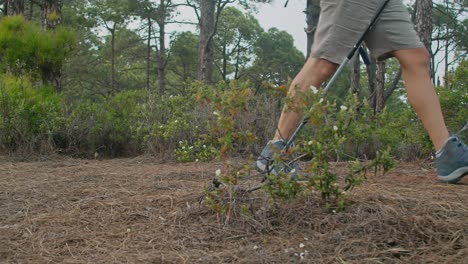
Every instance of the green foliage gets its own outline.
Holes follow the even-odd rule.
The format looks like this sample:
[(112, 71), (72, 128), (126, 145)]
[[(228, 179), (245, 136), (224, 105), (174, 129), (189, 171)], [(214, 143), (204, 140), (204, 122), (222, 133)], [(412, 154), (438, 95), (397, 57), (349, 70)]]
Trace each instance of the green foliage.
[(241, 179), (250, 174), (251, 166), (235, 166), (227, 160), (225, 163), (226, 172), (223, 172), (219, 169), (215, 172), (216, 178), (211, 186), (204, 186), (205, 200), (213, 211), (218, 214), (225, 215), (229, 221), (230, 216), (237, 213), (250, 214), (250, 211), (247, 205), (243, 204), (240, 198), (246, 192), (238, 188), (238, 185)]
[[(466, 2), (461, 4), (454, 1), (443, 1), (443, 3), (434, 3), (432, 12), (433, 20), (433, 41), (439, 45), (439, 41), (442, 40), (446, 43), (442, 44), (443, 45), (449, 44), (450, 46), (454, 46), (461, 59), (466, 59), (467, 47), (468, 20), (463, 14), (466, 10), (467, 5)], [(440, 50), (436, 50), (437, 53)]]
[[(326, 99), (321, 92), (312, 87), (311, 91), (300, 93), (300, 99), (288, 104), (290, 110), (299, 111), (305, 111), (309, 124), (314, 132), (313, 136), (309, 134), (303, 144), (291, 150), (307, 157), (311, 157), (304, 169), (304, 173), (309, 176), (308, 186), (319, 192), (327, 208), (342, 210), (345, 206), (345, 196), (346, 192), (361, 184), (365, 180), (368, 170), (381, 168), (383, 172), (387, 172), (393, 165), (388, 151), (376, 153), (376, 159), (370, 162), (360, 160), (356, 158), (350, 163), (344, 186), (340, 186), (338, 173), (334, 172), (329, 160), (333, 157), (346, 157), (347, 161), (354, 158), (347, 153), (344, 147), (347, 140), (354, 137), (354, 131), (351, 124), (360, 125), (366, 122), (360, 113), (356, 111), (359, 105), (358, 97), (350, 94), (341, 106)], [(307, 193), (307, 187), (302, 187), (284, 173), (270, 177), (265, 189), (272, 198), (291, 199), (302, 193)], [(309, 102), (313, 102), (312, 107), (308, 108)]]
[(259, 36), (263, 31), (259, 23), (256, 18), (249, 14), (245, 14), (236, 8), (232, 7), (226, 7), (223, 11), (219, 20), (217, 33), (214, 38), (215, 57), (222, 80), (226, 80), (231, 77), (233, 79), (240, 79), (240, 71), (244, 71), (251, 62), (254, 56), (253, 47)]
[(0, 146), (8, 150), (16, 150), (41, 151), (44, 143), (51, 148), (53, 147), (52, 140), (52, 134), (63, 126), (62, 97), (54, 93), (53, 88), (46, 86), (40, 87), (35, 89), (30, 81), (24, 77), (17, 77), (10, 75), (0, 75)]
[[(354, 130), (352, 124), (358, 125), (368, 121), (361, 117), (361, 113), (357, 111), (359, 104), (357, 96), (350, 94), (341, 105), (326, 99), (321, 91), (313, 88), (305, 92), (298, 91), (299, 95), (294, 101), (288, 101), (288, 111), (304, 111), (309, 122), (309, 126), (313, 127), (314, 135), (308, 135), (303, 143), (275, 155), (274, 164), (277, 168), (286, 167), (288, 162), (302, 158), (309, 157), (303, 170), (295, 179), (291, 173), (281, 172), (274, 175), (267, 175), (267, 181), (261, 188), (275, 201), (288, 200), (311, 195), (318, 192), (323, 201), (326, 208), (337, 211), (345, 209), (347, 193), (364, 182), (369, 172), (380, 173), (386, 173), (395, 165), (389, 149), (377, 152), (374, 159), (370, 161), (351, 157), (346, 153), (345, 144), (349, 138), (353, 137)], [(227, 165), (228, 171), (222, 175), (217, 175), (221, 182), (223, 188), (206, 189), (209, 200), (209, 205), (218, 213), (227, 213), (237, 208), (235, 204), (239, 191), (237, 187), (239, 180), (249, 171), (249, 167), (237, 168)], [(329, 162), (331, 158), (341, 156), (350, 160), (345, 178), (340, 176)], [(296, 180), (302, 179), (308, 183), (303, 184)], [(311, 101), (312, 107), (308, 108)], [(230, 197), (224, 200), (223, 197)]]
[(433, 150), (432, 144), (422, 124), (417, 116), (411, 108), (401, 105), (400, 109), (386, 107), (382, 113), (377, 116), (373, 115), (373, 110), (368, 107), (367, 103), (364, 103), (359, 110), (358, 122), (350, 123), (350, 129), (352, 136), (348, 137), (344, 145), (346, 156), (353, 156), (361, 158), (375, 158), (375, 153), (381, 149), (391, 149), (391, 153), (396, 159), (411, 160), (419, 158), (427, 158)]
[(109, 30), (115, 29), (126, 23), (126, 19), (129, 17), (130, 5), (131, 2), (126, 0), (95, 0), (89, 1), (86, 12), (90, 17), (94, 19), (96, 26), (103, 25)]
[(192, 81), (196, 79), (197, 75), (198, 55), (198, 49), (199, 37), (195, 34), (191, 32), (183, 32), (173, 37), (171, 41), (169, 66), (168, 69), (173, 75), (176, 80), (172, 84), (177, 87), (184, 86), (184, 82), (188, 81)]
[(259, 36), (255, 45), (255, 51), (256, 59), (253, 66), (244, 74), (250, 77), (252, 82), (261, 83), (264, 81), (272, 83), (276, 85), (280, 85), (288, 82), (288, 79), (292, 78), (301, 68), (305, 60), (304, 56), (294, 45), (294, 41), (291, 35), (285, 31), (281, 31), (275, 28), (271, 28), (266, 32), (264, 32)]
[(218, 154), (217, 149), (212, 146), (208, 145), (202, 140), (197, 140), (194, 145), (189, 144), (187, 140), (179, 141), (179, 147), (175, 150), (176, 154), (176, 160), (179, 162), (207, 161), (213, 160)]
[(240, 146), (252, 143), (256, 140), (255, 135), (250, 131), (241, 128), (237, 122), (240, 116), (248, 113), (249, 102), (253, 99), (250, 83), (246, 82), (231, 81), (229, 84), (223, 82), (219, 83), (217, 87), (207, 87), (201, 86), (198, 90), (197, 98), (199, 102), (209, 104), (213, 110), (213, 122), (208, 123), (208, 127), (212, 129), (210, 135), (206, 135), (215, 146), (219, 146), (221, 155), (225, 156), (238, 150)]
[(2, 54), (0, 70), (3, 72), (9, 72), (16, 75), (27, 74), (43, 77), (43, 81), (46, 81), (45, 77), (51, 72), (59, 70), (64, 62), (76, 45), (76, 38), (74, 33), (69, 29), (61, 27), (54, 31), (44, 31), (39, 27), (33, 23), (25, 20), (22, 16), (6, 17), (0, 21), (0, 54)]
[[(450, 87), (442, 86), (436, 88), (439, 95), (441, 105), (447, 125), (453, 132), (457, 132), (468, 120), (468, 61), (465, 60), (461, 62), (457, 69), (449, 75)], [(463, 135), (459, 135), (465, 139), (468, 139)]]
[(161, 96), (149, 95), (148, 100), (144, 107), (145, 111), (144, 124), (148, 129), (147, 133), (144, 137), (145, 142), (152, 152), (166, 152), (173, 151), (177, 146), (179, 141), (187, 140), (193, 142), (199, 138), (199, 126), (193, 123), (195, 102), (193, 88), (189, 87), (185, 95), (165, 95)]
[[(67, 153), (89, 156), (97, 152), (104, 156), (133, 155), (144, 152), (167, 155), (181, 162), (213, 160), (222, 150), (223, 155), (234, 154), (249, 145), (255, 137), (246, 127), (247, 112), (252, 110), (248, 104), (253, 102), (252, 92), (248, 84), (233, 83), (229, 85), (222, 83), (215, 87), (207, 87), (198, 83), (185, 87), (186, 95), (167, 95), (161, 96), (141, 90), (127, 90), (107, 97), (97, 96), (90, 100), (75, 101), (71, 98), (66, 97), (66, 103), (62, 105), (65, 110), (64, 127), (54, 132), (54, 138), (58, 148)], [(196, 98), (197, 94), (206, 96), (202, 104), (197, 103)], [(210, 129), (216, 131), (211, 134)]]
[[(146, 67), (145, 59), (143, 54), (146, 54), (146, 48), (144, 44), (139, 41), (142, 38), (132, 31), (126, 29), (122, 29), (116, 32), (115, 41), (115, 51), (116, 60), (115, 60), (117, 71), (116, 82), (118, 83), (118, 87), (125, 87), (125, 89), (136, 90), (145, 87), (146, 75), (142, 72), (134, 69), (142, 69)], [(100, 55), (102, 56), (103, 63), (97, 67), (107, 66), (109, 70), (111, 67), (111, 61), (107, 60), (111, 54), (111, 39), (106, 37), (106, 41), (102, 46)], [(150, 79), (154, 81), (154, 78)]]
[(144, 92), (129, 90), (103, 100), (95, 101), (87, 100), (71, 105), (67, 108), (67, 125), (66, 134), (60, 133), (62, 143), (67, 142), (67, 144), (60, 146), (67, 151), (73, 151), (76, 155), (81, 151), (86, 150), (81, 154), (89, 155), (95, 152), (113, 156), (118, 154), (122, 155), (138, 152), (142, 141), (140, 135), (142, 115), (141, 106), (145, 98)]

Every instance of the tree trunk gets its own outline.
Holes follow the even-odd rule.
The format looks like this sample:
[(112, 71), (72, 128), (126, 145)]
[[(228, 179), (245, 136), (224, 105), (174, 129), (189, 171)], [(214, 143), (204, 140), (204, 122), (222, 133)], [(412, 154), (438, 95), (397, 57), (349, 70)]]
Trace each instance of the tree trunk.
[(360, 61), (360, 57), (358, 53), (353, 57), (352, 64), (351, 83), (351, 88), (353, 93), (358, 95), (359, 98), (360, 96), (361, 87), (360, 82), (360, 68), (361, 64)]
[(42, 5), (42, 9), (41, 13), (42, 21), (43, 28), (48, 29), (55, 29), (62, 21), (62, 8), (63, 4), (62, 0), (44, 0)]
[(385, 90), (385, 79), (386, 65), (384, 61), (379, 61), (377, 64), (377, 74), (375, 92), (376, 96), (376, 102), (374, 111), (377, 114), (382, 112), (385, 104), (384, 92)]
[(444, 58), (445, 56), (444, 63), (444, 86), (448, 88), (450, 84), (449, 83), (448, 73), (449, 69), (449, 62), (448, 64), (449, 56), (449, 49), (450, 45), (448, 35), (449, 37), (449, 28), (450, 27), (446, 26), (446, 34), (445, 45)]
[(317, 27), (320, 14), (320, 1), (318, 0), (307, 0), (306, 9), (304, 12), (306, 15), (307, 28), (305, 29), (307, 37), (307, 54), (306, 58), (310, 57), (311, 48), (313, 44), (314, 40), (314, 35)]
[(376, 69), (377, 71), (376, 60), (372, 57), (370, 57), (370, 64), (366, 67), (368, 78), (368, 85), (369, 95), (368, 100), (369, 106), (373, 109), (375, 109), (376, 105)]
[(159, 92), (161, 95), (165, 93), (166, 89), (166, 82), (165, 69), (167, 64), (166, 57), (165, 36), (166, 14), (167, 16), (166, 0), (160, 0), (160, 5), (159, 9), (160, 13), (159, 19), (157, 21), (159, 28), (159, 49), (157, 53), (158, 67), (158, 72)]
[(165, 69), (166, 67), (166, 57), (165, 36), (165, 26), (166, 25), (162, 24), (158, 27), (160, 27), (159, 36), (160, 34), (159, 41), (159, 51), (157, 56), (158, 58), (158, 65), (159, 91), (161, 95), (165, 93), (166, 89)]
[(115, 36), (116, 28), (115, 23), (112, 28), (109, 28), (109, 30), (111, 34), (111, 81), (110, 85), (111, 89), (111, 92), (115, 92), (116, 88), (116, 81), (115, 64), (116, 66), (115, 57)]
[(240, 62), (240, 49), (237, 49), (237, 54), (236, 58), (235, 71), (234, 79), (237, 80), (239, 79)]
[(33, 19), (34, 9), (34, 3), (33, 1), (29, 1), (29, 5), (26, 11), (25, 12), (26, 15), (25, 16), (27, 20), (31, 20)]
[(24, 13), (27, 20), (31, 20), (33, 19), (34, 11), (34, 2), (30, 0), (28, 5), (27, 8), (25, 7)]
[(402, 75), (402, 71), (400, 67), (392, 82), (391, 86), (386, 89), (384, 93), (384, 100), (385, 104), (386, 102), (391, 95), (392, 95), (394, 91), (397, 87)]
[(215, 29), (215, 6), (216, 0), (200, 0), (200, 33), (199, 56), (199, 64), (198, 79), (208, 84), (212, 84), (213, 62), (213, 56), (212, 39)]
[(222, 64), (221, 73), (223, 81), (227, 81), (227, 64), (228, 60), (227, 49), (225, 42), (222, 47)]
[(152, 23), (151, 18), (147, 18), (148, 24), (147, 47), (146, 66), (146, 88), (148, 92), (150, 89), (150, 84), (151, 64), (151, 47), (152, 27)]
[(25, 8), (24, 4), (24, 0), (6, 0), (5, 4), (5, 8), (6, 12), (5, 12), (7, 16), (24, 15)]
[[(421, 40), (430, 54), (432, 55), (431, 43), (432, 25), (432, 14), (433, 0), (417, 0), (416, 5), (417, 9), (416, 16), (416, 29)], [(434, 72), (434, 67), (432, 64), (430, 68), (430, 73), (434, 83), (435, 82), (434, 77), (435, 73)]]

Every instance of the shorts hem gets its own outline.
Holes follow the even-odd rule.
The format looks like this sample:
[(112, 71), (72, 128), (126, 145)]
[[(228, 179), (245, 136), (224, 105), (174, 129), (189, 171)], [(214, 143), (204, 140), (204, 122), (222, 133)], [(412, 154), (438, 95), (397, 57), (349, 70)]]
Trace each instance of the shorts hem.
[(394, 57), (393, 52), (400, 50), (413, 49), (423, 48), (425, 47), (421, 41), (419, 44), (402, 46), (398, 46), (390, 48), (384, 49), (382, 49), (378, 51), (373, 52), (371, 55), (378, 61), (383, 61), (390, 58)]

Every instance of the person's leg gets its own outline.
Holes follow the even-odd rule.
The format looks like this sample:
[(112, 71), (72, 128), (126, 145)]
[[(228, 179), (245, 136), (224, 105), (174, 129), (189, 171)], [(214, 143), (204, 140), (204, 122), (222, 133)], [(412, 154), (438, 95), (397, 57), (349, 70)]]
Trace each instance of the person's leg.
[[(286, 172), (291, 172), (294, 178), (299, 179), (297, 173), (301, 170), (296, 162), (286, 166), (282, 165), (276, 168), (273, 164), (274, 154), (282, 151), (286, 145), (286, 141), (291, 137), (302, 118), (303, 113), (298, 113), (288, 109), (285, 107), (281, 115), (274, 138), (264, 148), (257, 159), (256, 164), (256, 168), (259, 172), (271, 174), (270, 173), (276, 174), (281, 171)], [(288, 95), (294, 102), (298, 90), (304, 91), (308, 89), (312, 86), (319, 87), (337, 70), (337, 64), (336, 64), (324, 59), (314, 58), (310, 57), (306, 62), (301, 70), (291, 84)]]
[(438, 177), (442, 182), (455, 183), (468, 174), (468, 148), (457, 135), (450, 135), (445, 124), (437, 94), (435, 92), (429, 73), (429, 55), (425, 48), (417, 48), (415, 49), (406, 49), (393, 52), (393, 55), (399, 60), (401, 67), (409, 101), (417, 113), (425, 127), (437, 151), (436, 158), (436, 164)]
[(409, 101), (424, 125), (433, 143), (436, 150), (440, 150), (450, 135), (445, 124), (437, 94), (436, 93), (429, 74), (429, 54), (425, 48), (416, 48), (414, 49), (407, 49), (395, 51), (392, 53), (399, 61), (401, 66), (403, 79), (404, 81)]
[[(288, 96), (292, 97), (294, 99), (297, 89), (304, 91), (308, 89), (312, 86), (319, 88), (326, 80), (330, 78), (337, 69), (337, 65), (324, 59), (314, 58), (309, 58), (297, 76), (293, 80), (290, 87)], [(287, 110), (285, 107), (279, 120), (277, 129), (273, 140), (286, 140), (290, 138), (294, 132), (301, 120), (303, 115), (302, 113), (297, 113), (291, 110)]]

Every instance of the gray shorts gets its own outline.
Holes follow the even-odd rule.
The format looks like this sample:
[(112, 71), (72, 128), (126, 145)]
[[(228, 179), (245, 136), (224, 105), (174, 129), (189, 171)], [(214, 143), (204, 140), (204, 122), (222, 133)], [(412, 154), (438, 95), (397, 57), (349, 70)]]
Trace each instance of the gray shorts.
[[(384, 0), (320, 0), (321, 11), (317, 29), (315, 33), (315, 40), (311, 50), (311, 57), (325, 59), (336, 64), (340, 64), (350, 51), (369, 24), (371, 20)], [(388, 58), (392, 56), (392, 51), (398, 50), (424, 47), (415, 30), (409, 14), (401, 0), (391, 0), (386, 7), (380, 17), (375, 26), (366, 36), (364, 40), (371, 53), (374, 58), (381, 60)]]

